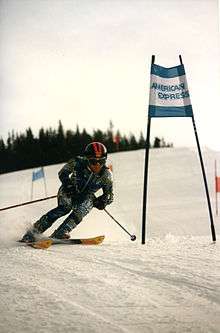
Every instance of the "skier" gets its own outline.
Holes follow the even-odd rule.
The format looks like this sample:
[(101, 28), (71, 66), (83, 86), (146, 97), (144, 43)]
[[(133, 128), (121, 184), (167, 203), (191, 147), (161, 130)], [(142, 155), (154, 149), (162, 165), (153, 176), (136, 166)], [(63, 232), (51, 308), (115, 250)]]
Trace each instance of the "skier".
[[(59, 178), (62, 184), (58, 191), (58, 206), (50, 211), (33, 224), (33, 225), (24, 235), (21, 241), (26, 242), (32, 242), (36, 240), (40, 234), (52, 226), (53, 223), (59, 218), (67, 214), (69, 214), (62, 224), (52, 233), (51, 238), (64, 239), (70, 238), (70, 232), (81, 222), (85, 215), (89, 213), (93, 207), (102, 210), (113, 201), (113, 184), (111, 172), (106, 165), (107, 155), (107, 149), (101, 142), (92, 142), (86, 146), (83, 156), (79, 156), (69, 161), (58, 173)], [(95, 195), (96, 191), (102, 189), (103, 194), (97, 197)]]

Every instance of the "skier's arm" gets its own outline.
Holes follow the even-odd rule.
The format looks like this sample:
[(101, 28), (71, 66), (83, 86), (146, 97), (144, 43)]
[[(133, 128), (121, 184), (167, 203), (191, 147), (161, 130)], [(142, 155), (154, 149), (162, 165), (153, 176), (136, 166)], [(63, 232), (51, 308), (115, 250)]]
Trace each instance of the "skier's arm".
[(104, 177), (103, 186), (102, 185), (103, 194), (94, 200), (94, 206), (95, 207), (101, 210), (105, 208), (105, 207), (113, 202), (113, 185), (112, 174), (109, 172), (107, 172)]
[(107, 180), (104, 186), (103, 187), (103, 193), (101, 197), (102, 197), (102, 201), (107, 205), (111, 204), (113, 201), (113, 183), (111, 179), (107, 179)]
[[(63, 166), (63, 168), (59, 171), (58, 175), (61, 182), (64, 188), (71, 190), (75, 189), (76, 191), (76, 187), (75, 174), (75, 169), (76, 161), (73, 159), (71, 160)], [(71, 174), (71, 179), (70, 177)]]

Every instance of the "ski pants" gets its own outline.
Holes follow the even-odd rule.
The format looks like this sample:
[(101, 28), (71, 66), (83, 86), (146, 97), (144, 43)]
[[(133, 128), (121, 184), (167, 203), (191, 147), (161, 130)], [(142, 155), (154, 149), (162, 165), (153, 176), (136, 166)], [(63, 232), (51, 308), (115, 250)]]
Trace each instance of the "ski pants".
[(61, 187), (58, 192), (58, 206), (47, 213), (40, 218), (34, 225), (35, 229), (42, 233), (43, 232), (52, 226), (53, 223), (59, 218), (68, 214), (68, 216), (60, 226), (59, 229), (64, 229), (70, 232), (73, 229), (79, 224), (86, 215), (90, 212), (93, 207), (94, 196), (90, 195), (86, 196), (84, 200), (75, 200), (66, 194)]

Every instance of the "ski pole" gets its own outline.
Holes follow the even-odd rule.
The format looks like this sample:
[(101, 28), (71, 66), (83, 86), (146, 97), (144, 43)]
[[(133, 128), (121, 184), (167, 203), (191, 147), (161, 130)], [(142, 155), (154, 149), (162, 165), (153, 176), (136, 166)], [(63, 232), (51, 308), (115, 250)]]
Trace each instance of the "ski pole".
[(136, 236), (135, 235), (131, 235), (117, 220), (105, 209), (104, 210), (112, 219), (113, 220), (127, 233), (130, 237), (132, 241), (135, 241), (136, 240)]
[(0, 208), (0, 212), (1, 211), (9, 209), (18, 207), (34, 203), (50, 199), (55, 198), (58, 196), (56, 195), (52, 196), (51, 196), (44, 198), (35, 200), (26, 202), (19, 204), (14, 205), (2, 208)]

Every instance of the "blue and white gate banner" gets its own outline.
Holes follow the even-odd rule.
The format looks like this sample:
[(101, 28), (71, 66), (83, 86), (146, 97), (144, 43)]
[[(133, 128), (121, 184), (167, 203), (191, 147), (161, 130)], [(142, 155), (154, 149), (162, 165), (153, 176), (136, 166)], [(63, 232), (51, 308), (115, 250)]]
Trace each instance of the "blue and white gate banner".
[(42, 168), (38, 169), (40, 170), (34, 171), (33, 170), (32, 177), (32, 181), (36, 181), (37, 180), (45, 177), (44, 173), (44, 169)]
[(183, 64), (170, 68), (166, 68), (152, 63), (151, 68), (150, 95), (149, 104), (149, 117), (192, 117), (193, 113), (187, 83), (184, 66)]

